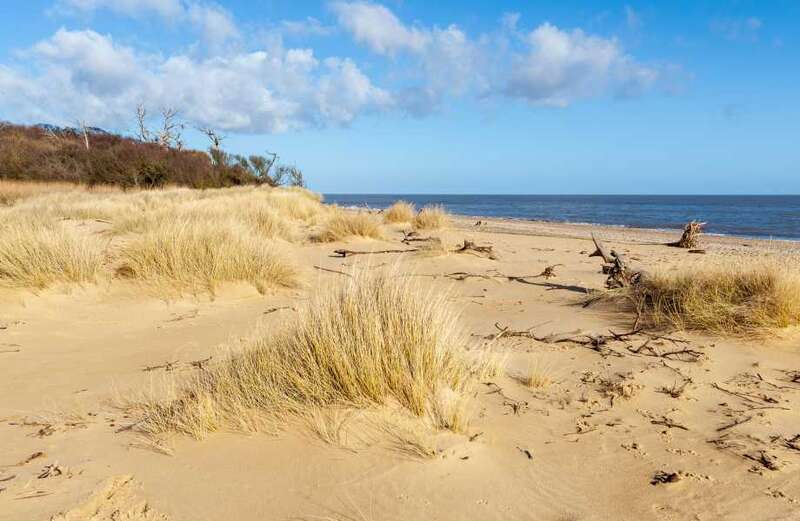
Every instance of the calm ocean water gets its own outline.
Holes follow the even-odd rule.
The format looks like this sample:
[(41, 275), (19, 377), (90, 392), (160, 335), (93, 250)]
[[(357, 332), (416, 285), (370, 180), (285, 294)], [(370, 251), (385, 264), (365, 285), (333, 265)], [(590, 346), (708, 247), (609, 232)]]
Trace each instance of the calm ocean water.
[(710, 233), (776, 239), (800, 239), (800, 195), (776, 196), (674, 196), (612, 195), (435, 195), (413, 194), (325, 194), (326, 202), (335, 203), (341, 206), (369, 206), (375, 208), (385, 208), (399, 198), (415, 203), (418, 207), (430, 204), (443, 204), (451, 213), (474, 216), (508, 217), (522, 219), (664, 229), (679, 229), (687, 222), (694, 219), (707, 222), (706, 231)]

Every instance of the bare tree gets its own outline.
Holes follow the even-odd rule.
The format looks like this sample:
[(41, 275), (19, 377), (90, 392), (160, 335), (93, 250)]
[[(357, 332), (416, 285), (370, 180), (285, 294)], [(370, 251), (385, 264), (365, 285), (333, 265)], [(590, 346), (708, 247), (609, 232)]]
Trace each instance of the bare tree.
[(77, 123), (78, 128), (80, 129), (83, 136), (86, 150), (90, 149), (89, 133), (86, 125), (85, 120), (79, 120)]
[(251, 155), (249, 158), (249, 164), (254, 175), (262, 181), (267, 183), (273, 186), (277, 186), (280, 182), (275, 178), (270, 176), (270, 172), (278, 159), (278, 154), (267, 152), (265, 156)]
[(181, 132), (184, 126), (181, 122), (177, 120), (178, 112), (175, 108), (162, 108), (161, 112), (162, 118), (162, 127), (158, 133), (156, 140), (157, 143), (166, 148), (171, 148), (180, 142), (182, 147)]
[(138, 137), (140, 141), (147, 142), (151, 141), (150, 135), (150, 131), (147, 129), (146, 122), (147, 113), (145, 105), (141, 103), (137, 105), (136, 111), (136, 115), (138, 128)]
[(197, 127), (197, 130), (201, 132), (207, 136), (211, 142), (212, 149), (218, 150), (221, 148), (221, 144), (225, 137), (218, 134), (212, 129), (207, 127)]

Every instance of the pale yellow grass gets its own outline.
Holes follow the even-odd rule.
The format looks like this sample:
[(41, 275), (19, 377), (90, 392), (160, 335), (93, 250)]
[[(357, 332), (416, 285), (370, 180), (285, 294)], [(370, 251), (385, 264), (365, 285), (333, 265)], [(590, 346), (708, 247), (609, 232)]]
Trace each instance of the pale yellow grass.
[(521, 375), (519, 379), (522, 384), (532, 389), (541, 390), (547, 387), (553, 382), (552, 369), (548, 364), (542, 363), (540, 360), (536, 359), (530, 362), (526, 372)]
[(431, 230), (444, 228), (448, 226), (450, 221), (449, 216), (443, 207), (438, 205), (435, 205), (422, 208), (413, 219), (413, 225), (415, 229), (424, 230)]
[(657, 272), (646, 278), (643, 284), (629, 291), (627, 295), (644, 320), (656, 326), (672, 325), (676, 327), (706, 331), (723, 334), (751, 334), (800, 324), (800, 270), (789, 263), (762, 260), (716, 265), (699, 265), (680, 269), (676, 272)]
[(321, 230), (318, 234), (314, 236), (315, 240), (321, 242), (331, 242), (345, 239), (354, 236), (378, 239), (384, 238), (384, 233), (380, 223), (377, 217), (371, 214), (363, 212), (349, 212), (336, 209), (323, 225)]
[[(380, 405), (398, 406), (416, 416), (430, 419), (434, 426), (456, 430), (464, 429), (469, 400), (468, 391), (474, 380), (480, 361), (470, 360), (464, 351), (467, 338), (442, 292), (423, 290), (409, 279), (385, 274), (362, 274), (317, 294), (285, 331), (278, 333), (259, 332), (227, 360), (179, 385), (175, 398), (165, 402), (156, 399), (143, 403), (142, 429), (152, 434), (176, 432), (198, 437), (222, 429), (261, 430), (265, 425), (284, 424), (292, 418), (306, 418), (320, 408), (367, 408)], [(336, 438), (339, 434), (327, 432), (326, 436)]]
[(139, 235), (131, 238), (120, 248), (119, 257), (120, 265), (117, 271), (121, 276), (144, 281), (154, 285), (181, 290), (207, 290), (213, 292), (220, 282), (249, 282), (262, 292), (271, 287), (293, 287), (299, 285), (299, 273), (294, 264), (278, 251), (274, 242), (260, 238), (244, 225), (233, 220), (201, 219), (184, 219), (178, 218), (157, 223)]
[(29, 220), (15, 218), (0, 225), (0, 285), (8, 287), (20, 287), (45, 288), (56, 283), (80, 283), (93, 281), (100, 270), (103, 260), (102, 254), (103, 244), (99, 238), (81, 234), (75, 230), (57, 222), (53, 223), (40, 220)]
[(118, 187), (100, 186), (91, 188), (84, 185), (66, 182), (40, 182), (20, 181), (4, 179), (0, 179), (0, 205), (11, 205), (21, 200), (40, 195), (47, 194), (69, 192), (83, 192), (106, 193), (119, 191)]
[(416, 207), (411, 203), (401, 200), (394, 203), (393, 205), (386, 209), (383, 215), (384, 222), (392, 224), (397, 223), (409, 223), (413, 221), (416, 213)]

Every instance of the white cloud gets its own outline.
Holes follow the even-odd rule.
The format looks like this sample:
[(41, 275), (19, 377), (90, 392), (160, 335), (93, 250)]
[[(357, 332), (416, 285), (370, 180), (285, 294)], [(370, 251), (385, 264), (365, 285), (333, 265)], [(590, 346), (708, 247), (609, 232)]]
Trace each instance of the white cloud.
[(659, 75), (655, 69), (640, 65), (624, 53), (616, 40), (589, 35), (578, 29), (566, 32), (546, 22), (526, 35), (525, 40), (528, 48), (526, 52), (515, 56), (510, 77), (505, 90), (507, 95), (522, 98), (530, 102), (560, 106), (568, 105), (572, 100), (610, 93), (616, 95), (634, 95), (653, 84)]
[[(381, 5), (359, 1), (354, 2), (338, 2), (332, 5), (341, 25), (352, 34), (355, 40), (365, 44), (376, 53), (394, 55), (403, 52), (418, 61), (412, 69), (420, 70), (423, 76), (418, 84), (405, 87), (398, 97), (399, 103), (413, 113), (425, 113), (436, 108), (445, 94), (459, 95), (471, 92), (480, 96), (502, 95), (539, 104), (565, 106), (577, 99), (606, 95), (629, 96), (637, 94), (655, 83), (659, 75), (656, 69), (638, 64), (632, 57), (626, 54), (616, 40), (586, 34), (579, 29), (568, 32), (546, 22), (527, 34), (519, 29), (519, 13), (507, 13), (500, 19), (500, 32), (471, 39), (455, 24), (443, 29), (438, 27), (410, 27), (404, 24), (388, 9)], [(638, 24), (640, 20), (634, 11), (627, 8), (628, 21)]]
[(229, 12), (217, 6), (196, 4), (189, 4), (186, 14), (190, 22), (199, 30), (202, 37), (212, 49), (220, 49), (227, 41), (239, 39), (240, 35), (232, 16)]
[(340, 25), (352, 33), (356, 41), (367, 44), (375, 53), (391, 55), (405, 50), (420, 52), (427, 44), (430, 38), (426, 31), (404, 25), (391, 11), (382, 5), (361, 1), (355, 2), (335, 2), (331, 6), (337, 17)]
[(279, 132), (310, 125), (347, 124), (362, 113), (391, 107), (393, 100), (389, 93), (377, 87), (349, 60), (328, 59), (321, 65), (309, 49), (275, 49), (199, 59), (180, 54), (166, 57), (139, 54), (129, 48), (116, 44), (111, 38), (92, 31), (69, 31), (61, 29), (52, 37), (35, 45), (25, 55), (35, 66), (33, 70), (0, 68), (0, 112), (25, 120), (68, 122), (80, 117), (98, 126), (125, 128), (130, 126), (134, 107), (141, 101), (153, 109), (163, 106), (176, 107), (187, 121), (197, 125), (207, 125), (223, 130), (249, 132)]
[(196, 29), (202, 38), (212, 50), (218, 51), (222, 49), (227, 42), (240, 39), (240, 34), (233, 17), (231, 13), (222, 7), (214, 3), (201, 0), (60, 0), (57, 6), (58, 10), (69, 12), (77, 11), (87, 13), (103, 10), (130, 17), (139, 18), (154, 14), (159, 16), (169, 23), (187, 23)]
[(281, 27), (284, 32), (288, 34), (302, 36), (310, 35), (315, 36), (326, 36), (332, 33), (334, 29), (332, 27), (324, 25), (317, 19), (312, 17), (308, 17), (304, 20), (285, 20), (281, 22)]
[(65, 10), (74, 10), (86, 12), (91, 12), (102, 9), (107, 9), (113, 12), (129, 16), (139, 16), (154, 13), (166, 18), (170, 18), (182, 15), (184, 12), (184, 7), (181, 0), (61, 0), (57, 6)]

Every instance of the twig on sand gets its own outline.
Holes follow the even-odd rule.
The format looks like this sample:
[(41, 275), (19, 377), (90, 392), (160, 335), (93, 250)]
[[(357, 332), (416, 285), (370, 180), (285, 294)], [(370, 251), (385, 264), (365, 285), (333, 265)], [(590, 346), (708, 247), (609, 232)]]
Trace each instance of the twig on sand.
[(721, 427), (717, 428), (717, 432), (721, 432), (737, 426), (752, 420), (755, 416), (749, 416), (739, 419), (734, 419), (734, 421)]
[(772, 404), (778, 403), (777, 399), (764, 395), (760, 396), (734, 391), (723, 387), (717, 383), (712, 383), (711, 386), (716, 389), (730, 395), (735, 396), (743, 400), (747, 403), (759, 406), (765, 403)]
[(163, 369), (166, 371), (171, 371), (175, 369), (180, 362), (176, 360), (177, 361), (167, 362), (163, 364), (151, 366), (146, 366), (141, 370), (148, 372), (159, 369)]
[(656, 425), (660, 425), (664, 426), (668, 428), (677, 428), (682, 430), (689, 431), (689, 428), (681, 424), (677, 423), (666, 416), (663, 416), (659, 419), (651, 419), (650, 423)]
[(652, 340), (659, 337), (650, 337), (637, 347), (628, 346), (628, 351), (634, 354), (654, 357), (686, 362), (694, 362), (700, 360), (704, 355), (704, 353), (691, 348), (687, 348), (664, 352), (660, 350), (655, 346), (651, 345)]
[(334, 250), (334, 254), (333, 257), (341, 257), (343, 258), (356, 255), (384, 254), (407, 253), (419, 251), (419, 249), (414, 248), (410, 249), (393, 249), (383, 250), (357, 251), (344, 249), (340, 249)]
[(213, 356), (208, 357), (204, 359), (196, 360), (190, 362), (191, 366), (197, 368), (201, 370), (205, 370), (205, 366), (212, 360)]
[(342, 275), (352, 278), (352, 275), (348, 273), (341, 271), (333, 269), (322, 267), (323, 266), (314, 265), (313, 267), (318, 270)]
[(262, 313), (265, 314), (270, 314), (278, 311), (287, 309), (294, 310), (295, 310), (295, 308), (291, 306), (281, 306), (277, 307), (273, 307), (269, 308)]
[(497, 384), (492, 381), (483, 383), (488, 387), (493, 387), (493, 389), (486, 394), (498, 394), (504, 399), (503, 404), (504, 406), (509, 407), (514, 415), (518, 415), (526, 410), (529, 405), (527, 401), (516, 400), (516, 399), (510, 397), (504, 393), (502, 388)]
[(444, 277), (459, 281), (463, 281), (469, 278), (479, 278), (487, 280), (492, 280), (492, 277), (487, 275), (477, 274), (466, 272), (454, 272), (447, 274), (443, 275)]
[(414, 231), (404, 232), (404, 238), (400, 241), (405, 244), (409, 244), (413, 242), (436, 242), (441, 240), (437, 237), (425, 237), (421, 236), (418, 232)]

